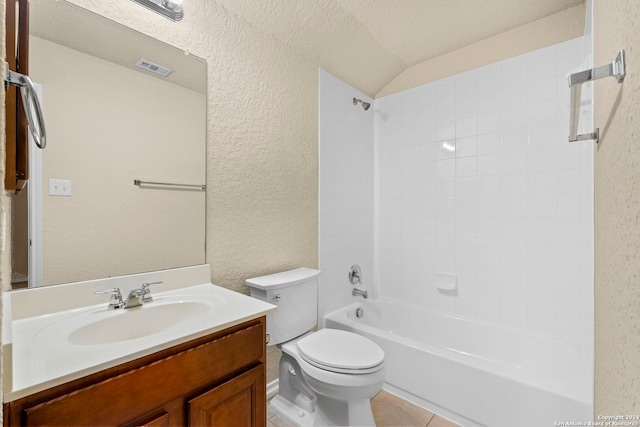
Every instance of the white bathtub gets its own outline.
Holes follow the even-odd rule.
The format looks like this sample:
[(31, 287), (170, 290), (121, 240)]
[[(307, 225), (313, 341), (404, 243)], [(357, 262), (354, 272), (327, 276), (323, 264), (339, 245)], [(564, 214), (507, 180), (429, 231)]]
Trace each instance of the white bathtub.
[[(464, 426), (513, 427), (539, 427), (559, 425), (553, 422), (592, 421), (591, 391), (592, 387), (588, 380), (587, 359), (577, 348), (561, 341), (486, 322), (471, 320), (421, 308), (408, 304), (384, 299), (366, 301), (348, 306), (325, 316), (325, 327), (352, 331), (372, 339), (384, 349), (387, 377), (385, 388), (419, 404)], [(356, 308), (362, 308), (364, 313), (362, 319), (356, 316)]]

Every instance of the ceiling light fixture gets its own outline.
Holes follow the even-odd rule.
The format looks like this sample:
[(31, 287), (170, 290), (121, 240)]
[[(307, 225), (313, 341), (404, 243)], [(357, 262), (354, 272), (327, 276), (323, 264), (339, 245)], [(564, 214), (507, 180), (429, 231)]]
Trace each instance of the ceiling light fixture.
[(141, 5), (174, 21), (178, 21), (182, 19), (184, 15), (182, 4), (183, 0), (131, 0)]

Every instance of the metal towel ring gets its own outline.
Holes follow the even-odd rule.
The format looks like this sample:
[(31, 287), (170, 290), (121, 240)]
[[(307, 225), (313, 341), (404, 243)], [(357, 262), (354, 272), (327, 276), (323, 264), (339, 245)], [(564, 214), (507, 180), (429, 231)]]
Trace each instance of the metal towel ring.
[[(33, 84), (31, 80), (28, 76), (15, 72), (9, 69), (8, 63), (5, 62), (6, 73), (5, 76), (5, 85), (9, 84), (20, 87), (20, 91), (23, 101), (23, 105), (26, 113), (29, 130), (33, 137), (36, 145), (41, 149), (46, 148), (46, 131), (42, 109)], [(38, 128), (36, 130), (35, 122), (37, 122)], [(35, 107), (35, 112), (32, 108)]]
[[(22, 75), (20, 79), (24, 84), (20, 88), (23, 100), (23, 104), (28, 117), (28, 126), (31, 133), (38, 148), (43, 149), (46, 147), (46, 131), (41, 106), (36, 94), (35, 88), (31, 80), (28, 76)], [(39, 134), (34, 124), (36, 120), (38, 124)], [(32, 107), (33, 105), (35, 108), (35, 117)]]

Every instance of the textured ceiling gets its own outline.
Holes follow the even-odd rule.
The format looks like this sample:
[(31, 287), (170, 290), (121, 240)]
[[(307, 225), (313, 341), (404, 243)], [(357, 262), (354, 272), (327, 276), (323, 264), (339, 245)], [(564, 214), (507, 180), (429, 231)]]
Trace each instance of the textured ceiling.
[[(215, 2), (253, 27), (312, 60), (316, 64), (372, 97), (406, 69), (419, 63), (578, 5), (583, 4), (585, 0), (210, 0)], [(178, 68), (178, 64), (185, 63), (185, 56), (179, 51), (159, 42), (151, 43), (150, 38), (64, 2), (48, 0), (31, 0), (32, 16), (31, 30), (33, 34), (84, 52), (99, 51), (104, 58), (129, 67), (141, 57), (171, 68)], [(202, 92), (206, 75), (206, 67), (201, 64), (191, 71), (177, 72), (169, 76), (170, 81), (185, 78), (176, 82)], [(186, 14), (199, 12), (190, 8), (188, 0), (184, 4)]]
[(583, 3), (585, 0), (268, 0), (214, 0), (230, 12), (242, 18), (266, 34), (312, 58), (323, 68), (339, 76), (369, 95), (375, 94), (391, 80), (407, 68), (424, 61)]

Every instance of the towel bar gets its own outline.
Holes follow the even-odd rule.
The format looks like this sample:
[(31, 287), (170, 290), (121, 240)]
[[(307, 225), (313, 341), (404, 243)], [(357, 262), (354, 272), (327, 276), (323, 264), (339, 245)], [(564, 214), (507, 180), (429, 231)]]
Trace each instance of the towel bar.
[(137, 179), (134, 180), (134, 185), (138, 186), (147, 185), (171, 186), (183, 187), (188, 188), (198, 188), (202, 190), (206, 190), (206, 184), (199, 185), (201, 184), (190, 184), (172, 183), (156, 182), (148, 181), (144, 181)]

